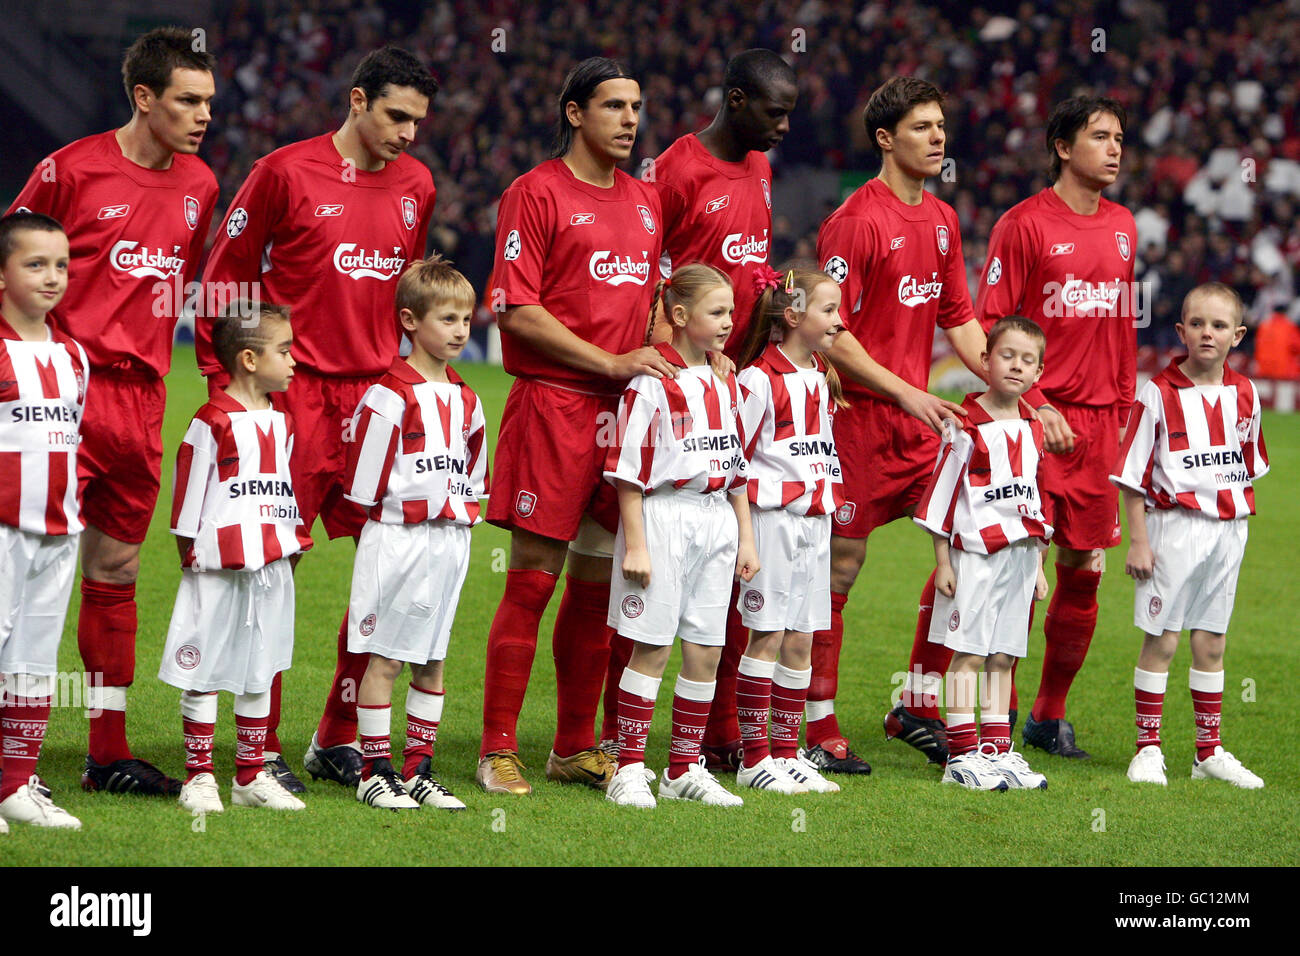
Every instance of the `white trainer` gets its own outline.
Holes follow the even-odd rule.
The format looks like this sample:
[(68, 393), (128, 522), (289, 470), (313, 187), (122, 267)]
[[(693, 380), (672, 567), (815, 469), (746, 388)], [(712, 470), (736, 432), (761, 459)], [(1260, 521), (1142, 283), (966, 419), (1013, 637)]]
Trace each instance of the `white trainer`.
[[(1044, 774), (1033, 771), (1022, 754), (1012, 749), (1000, 754), (990, 745), (981, 745), (980, 750), (982, 756), (1001, 774), (1008, 784), (1008, 789), (1033, 789), (1044, 790), (1048, 788), (1048, 783)], [(991, 747), (987, 752), (985, 746)]]
[(423, 771), (415, 774), (403, 782), (408, 796), (420, 805), (455, 811), (466, 809), (466, 805), (458, 798), (429, 771)]
[[(596, 749), (600, 750), (610, 757), (613, 763), (617, 765), (620, 757), (620, 749), (617, 739), (601, 739)], [(655, 772), (642, 762), (643, 772), (647, 782), (652, 782), (656, 780), (657, 776)]]
[(369, 779), (360, 779), (357, 785), (356, 796), (358, 801), (377, 808), (396, 810), (407, 809), (418, 809), (421, 805), (407, 793), (401, 776), (389, 765), (382, 767), (377, 767)]
[(657, 804), (646, 777), (644, 763), (633, 763), (626, 765), (618, 770), (608, 784), (606, 791), (606, 798), (617, 805), (651, 809), (655, 808)]
[(1009, 785), (1003, 774), (983, 756), (976, 751), (949, 758), (941, 779), (944, 784), (953, 783), (969, 789), (989, 791), (1006, 791)]
[(802, 783), (769, 755), (765, 757), (752, 767), (747, 767), (743, 764), (737, 769), (737, 782), (738, 786), (784, 794), (798, 794), (810, 791), (805, 779)]
[(39, 778), (33, 774), (28, 780), (0, 804), (0, 818), (12, 823), (25, 823), (40, 827), (80, 830), (81, 821), (53, 803), (47, 790), (41, 786)]
[(674, 780), (669, 780), (666, 770), (659, 783), (659, 795), (660, 799), (697, 801), (711, 806), (742, 806), (744, 801), (739, 797), (727, 791), (705, 767), (703, 756), (698, 763), (690, 765), (686, 773)]
[[(1264, 781), (1242, 765), (1240, 761), (1220, 746), (1217, 746), (1213, 755), (1204, 761), (1194, 760), (1191, 775), (1192, 779), (1211, 779), (1222, 780), (1244, 789), (1257, 789), (1265, 787)], [(4, 806), (0, 804), (0, 812)]]
[(809, 792), (822, 793), (840, 792), (841, 788), (839, 784), (825, 778), (816, 764), (812, 763), (807, 757), (804, 749), (800, 748), (795, 758), (778, 758), (774, 761), (779, 767), (783, 767), (796, 781), (802, 783)]
[(224, 809), (219, 793), (219, 787), (214, 775), (208, 771), (196, 775), (182, 786), (178, 801), (180, 806), (188, 810), (209, 813), (222, 813)]
[(1140, 783), (1152, 783), (1167, 787), (1165, 760), (1159, 745), (1152, 744), (1140, 748), (1131, 760), (1127, 770), (1127, 777), (1130, 781)]
[(0, 819), (0, 835), (4, 835), (8, 834), (9, 830), (7, 823), (2, 816)]
[(231, 802), (233, 806), (239, 806), (280, 810), (305, 810), (305, 803), (285, 789), (270, 773), (263, 769), (259, 772), (249, 785), (240, 785), (237, 780), (232, 781)]

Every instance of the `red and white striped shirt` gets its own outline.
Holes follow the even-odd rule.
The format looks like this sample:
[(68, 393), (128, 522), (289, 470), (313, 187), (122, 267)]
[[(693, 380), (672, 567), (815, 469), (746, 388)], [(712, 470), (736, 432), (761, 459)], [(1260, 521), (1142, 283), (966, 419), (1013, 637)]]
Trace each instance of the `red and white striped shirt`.
[(966, 428), (957, 428), (947, 419), (936, 467), (912, 520), (934, 534), (948, 536), (953, 549), (990, 555), (1017, 541), (1035, 538), (1045, 543), (1054, 531), (1044, 520), (1036, 477), (1043, 450), (1042, 423), (1027, 417), (994, 420), (971, 393), (962, 404), (967, 413)]
[(756, 508), (783, 509), (798, 515), (824, 515), (833, 513), (843, 501), (842, 476), (831, 425), (834, 408), (826, 382), (825, 365), (820, 356), (814, 354), (815, 368), (801, 368), (795, 365), (776, 344), (770, 344), (755, 363), (742, 370), (738, 379), (742, 400), (742, 424), (748, 440), (744, 453), (748, 463), (748, 498)]
[(220, 391), (194, 416), (177, 454), (171, 523), (172, 534), (194, 539), (181, 564), (189, 570), (257, 570), (281, 558), (309, 549), (313, 543), (302, 521), (292, 487), (289, 464), (293, 443), (292, 423), (286, 413), (275, 407), (250, 411), (226, 393)]
[(478, 396), (448, 367), (449, 383), (429, 382), (403, 359), (395, 359), (387, 373), (366, 392), (356, 410), (354, 438), (349, 445), (344, 496), (368, 509), (369, 520), (390, 524), (412, 524), (441, 519), (468, 526), (481, 522), (479, 499), (489, 493), (484, 414)]
[(647, 495), (660, 488), (684, 489), (705, 494), (742, 487), (746, 483), (747, 465), (744, 455), (744, 432), (739, 409), (739, 387), (734, 373), (721, 383), (708, 364), (689, 367), (671, 344), (656, 345), (663, 356), (681, 369), (676, 379), (639, 375), (631, 381), (620, 399), (616, 439), (607, 452), (604, 475), (607, 481), (622, 480), (641, 488)]
[(64, 535), (82, 532), (76, 463), (89, 368), (86, 354), (77, 342), (47, 324), (48, 338), (42, 342), (23, 341), (5, 320), (0, 317), (0, 523), (25, 532), (42, 535)]
[(1250, 379), (1225, 366), (1222, 386), (1195, 385), (1180, 369), (1177, 359), (1142, 388), (1132, 407), (1120, 458), (1110, 479), (1115, 485), (1144, 493), (1148, 507), (1165, 510), (1180, 507), (1225, 520), (1244, 518), (1256, 511), (1252, 483), (1270, 469), (1261, 429), (1261, 407), (1256, 389)]

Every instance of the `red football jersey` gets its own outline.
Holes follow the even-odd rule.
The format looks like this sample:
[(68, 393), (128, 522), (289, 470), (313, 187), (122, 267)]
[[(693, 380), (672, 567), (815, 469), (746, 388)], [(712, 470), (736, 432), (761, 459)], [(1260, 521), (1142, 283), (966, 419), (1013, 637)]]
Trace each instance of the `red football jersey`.
[[(820, 226), (816, 252), (824, 270), (842, 286), (841, 314), (845, 328), (852, 332), (873, 359), (913, 386), (927, 389), (935, 326), (951, 329), (975, 318), (967, 287), (958, 218), (952, 207), (926, 192), (919, 205), (904, 204), (881, 179), (873, 179), (856, 191)], [(883, 398), (846, 376), (843, 381), (846, 393)]]
[[(615, 355), (639, 348), (644, 342), (662, 244), (658, 198), (653, 188), (615, 169), (615, 184), (607, 190), (578, 180), (560, 158), (543, 163), (514, 181), (501, 198), (498, 215), (492, 298), (505, 307), (540, 305), (579, 337)], [(625, 383), (584, 372), (541, 354), (509, 333), (502, 334), (503, 363), (511, 375), (543, 379), (590, 392), (617, 394)]]
[(734, 325), (724, 352), (737, 361), (749, 327), (752, 309), (757, 297), (752, 286), (755, 266), (769, 263), (772, 225), (770, 164), (763, 153), (751, 150), (742, 163), (729, 163), (712, 156), (693, 133), (679, 138), (655, 160), (654, 174), (663, 214), (665, 252), (674, 267), (702, 261), (719, 269), (731, 277), (735, 299)]
[(188, 294), (187, 284), (195, 278), (219, 191), (213, 172), (196, 155), (174, 154), (170, 168), (158, 171), (140, 166), (124, 157), (112, 130), (70, 143), (40, 162), (8, 212), (24, 209), (56, 217), (68, 234), (71, 249), (68, 292), (50, 315), (55, 325), (82, 344), (93, 367), (103, 368), (125, 363), (150, 369), (161, 377), (169, 371), (175, 323)]
[[(342, 161), (329, 133), (281, 148), (258, 161), (232, 202), (205, 269), (205, 286), (210, 293), (216, 283), (261, 283), (260, 298), (292, 309), (295, 359), (321, 375), (382, 375), (398, 351), (401, 332), (395, 309), (396, 282), (408, 263), (423, 256), (436, 192), (428, 167), (405, 154), (376, 172), (366, 172)], [(199, 319), (196, 330), (198, 362), (205, 375), (220, 369), (210, 344), (211, 319)]]
[(1099, 407), (1121, 402), (1125, 414), (1135, 394), (1136, 350), (1134, 260), (1136, 229), (1133, 217), (1126, 208), (1102, 198), (1097, 213), (1088, 217), (1073, 212), (1050, 187), (1009, 209), (995, 225), (989, 243), (988, 257), (977, 297), (976, 312), (986, 331), (1001, 317), (1020, 314), (1042, 325), (1047, 343), (1042, 379), (1025, 397), (1035, 406), (1054, 400)]

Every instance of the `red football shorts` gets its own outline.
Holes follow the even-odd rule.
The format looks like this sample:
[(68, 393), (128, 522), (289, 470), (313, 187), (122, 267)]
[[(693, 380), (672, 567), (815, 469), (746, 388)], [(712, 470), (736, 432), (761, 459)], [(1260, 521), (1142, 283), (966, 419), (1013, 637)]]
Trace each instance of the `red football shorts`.
[(876, 528), (903, 516), (919, 502), (937, 461), (940, 439), (928, 427), (893, 403), (854, 395), (849, 408), (836, 410), (833, 427), (837, 450), (844, 478), (845, 503), (835, 512), (832, 528), (833, 535), (850, 538), (865, 538)]
[(1045, 454), (1040, 461), (1038, 479), (1046, 519), (1054, 528), (1053, 542), (1067, 548), (1084, 551), (1114, 547), (1121, 542), (1117, 490), (1108, 478), (1118, 457), (1120, 418), (1116, 406), (1085, 406), (1052, 401), (1052, 405), (1063, 414), (1076, 436), (1074, 450), (1068, 454)]
[(364, 392), (382, 376), (324, 376), (298, 365), (284, 401), (293, 418), (294, 442), (290, 466), (295, 495), (303, 521), (309, 532), (319, 515), (329, 538), (359, 535), (366, 519), (364, 509), (342, 497), (347, 455), (345, 433), (350, 436), (352, 419)]
[(134, 544), (144, 542), (159, 494), (162, 451), (161, 432), (165, 409), (166, 393), (164, 381), (150, 372), (109, 368), (90, 371), (78, 456), (78, 480), (82, 503), (82, 514), (87, 524), (118, 540)]
[(608, 443), (616, 438), (618, 396), (583, 393), (531, 379), (517, 379), (509, 393), (502, 416), (492, 472), (493, 479), (486, 520), (502, 527), (525, 530), (555, 540), (571, 541), (576, 537), (582, 516), (587, 513), (610, 532), (616, 532), (618, 524), (617, 494), (612, 486), (602, 478)]

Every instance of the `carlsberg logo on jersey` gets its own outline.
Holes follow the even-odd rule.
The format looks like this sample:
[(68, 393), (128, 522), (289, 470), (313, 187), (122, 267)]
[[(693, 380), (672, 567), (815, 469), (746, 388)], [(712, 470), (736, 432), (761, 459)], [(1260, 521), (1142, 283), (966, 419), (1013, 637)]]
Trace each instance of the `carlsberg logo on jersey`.
[(340, 243), (336, 248), (333, 257), (333, 264), (339, 272), (355, 280), (363, 278), (390, 279), (399, 275), (406, 261), (401, 247), (394, 245), (392, 256), (385, 256), (377, 250), (369, 251), (359, 250), (356, 243)]
[(768, 230), (764, 228), (762, 239), (752, 235), (745, 235), (739, 232), (728, 235), (724, 238), (721, 249), (724, 260), (733, 264), (760, 264), (768, 261), (768, 249), (769, 245)]
[(911, 275), (904, 276), (900, 281), (898, 288), (898, 298), (901, 304), (914, 308), (930, 300), (940, 298), (943, 286), (943, 281), (938, 279), (938, 273), (933, 271), (929, 280), (920, 280)]
[(136, 277), (153, 277), (159, 279), (167, 279), (181, 274), (186, 264), (186, 258), (178, 254), (181, 247), (176, 245), (170, 255), (159, 249), (150, 251), (147, 247), (136, 250), (140, 243), (122, 239), (114, 245), (110, 251), (109, 260), (112, 267)]
[(593, 252), (589, 261), (589, 272), (592, 278), (616, 286), (628, 283), (645, 285), (650, 275), (650, 265), (647, 251), (640, 252), (643, 258), (639, 263), (628, 255), (620, 256), (607, 250)]
[(1120, 299), (1122, 283), (1118, 280), (1110, 283), (1104, 282), (1094, 283), (1069, 276), (1064, 284), (1050, 283), (1047, 292), (1049, 297), (1044, 304), (1044, 315), (1054, 316), (1069, 314), (1081, 315), (1100, 310), (1111, 312)]

